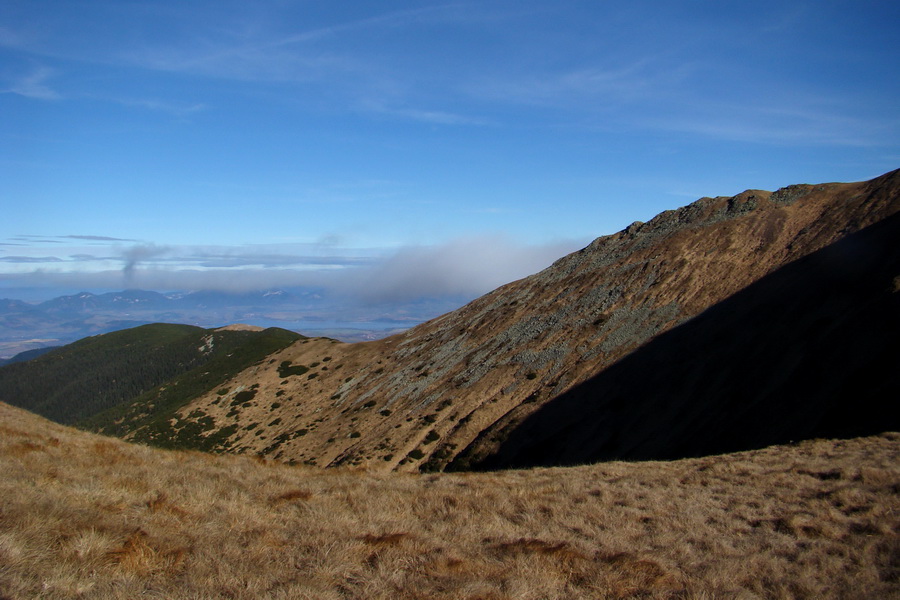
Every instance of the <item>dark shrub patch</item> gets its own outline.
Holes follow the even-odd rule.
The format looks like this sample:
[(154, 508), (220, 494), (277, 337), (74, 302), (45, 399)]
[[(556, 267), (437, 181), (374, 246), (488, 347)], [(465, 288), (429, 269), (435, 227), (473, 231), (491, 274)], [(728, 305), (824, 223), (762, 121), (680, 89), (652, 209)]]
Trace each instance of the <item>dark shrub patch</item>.
[(249, 390), (245, 390), (235, 394), (230, 406), (235, 406), (241, 404), (245, 405), (249, 402), (255, 397), (256, 393), (257, 392), (253, 389)]
[(279, 377), (284, 378), (291, 376), (298, 376), (307, 372), (309, 368), (303, 365), (292, 365), (291, 361), (283, 361), (279, 366), (278, 371)]

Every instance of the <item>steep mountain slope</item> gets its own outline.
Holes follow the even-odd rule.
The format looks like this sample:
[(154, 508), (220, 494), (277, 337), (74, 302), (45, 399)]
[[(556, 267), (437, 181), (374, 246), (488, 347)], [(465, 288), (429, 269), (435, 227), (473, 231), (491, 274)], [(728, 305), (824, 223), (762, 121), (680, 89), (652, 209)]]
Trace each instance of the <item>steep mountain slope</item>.
[[(900, 172), (895, 171), (868, 182), (791, 186), (772, 193), (753, 189), (732, 197), (706, 198), (597, 240), (584, 249), (563, 258), (544, 271), (501, 288), (452, 313), (380, 342), (346, 345), (327, 340), (304, 340), (237, 376), (217, 393), (206, 394), (181, 411), (180, 418), (234, 429), (228, 440), (230, 448), (321, 465), (358, 464), (405, 470), (434, 469), (475, 464), (501, 450), (501, 446), (529, 416), (547, 403), (566, 407), (557, 424), (604, 417), (594, 407), (582, 414), (580, 401), (553, 402), (596, 377), (661, 334), (688, 321), (771, 274), (897, 213), (900, 208)], [(655, 407), (651, 404), (623, 410), (630, 420), (680, 419), (694, 414), (680, 406)], [(839, 316), (845, 305), (839, 302), (832, 307), (823, 297), (817, 304), (817, 318), (826, 320)], [(774, 440), (793, 435), (804, 409), (795, 409)], [(717, 422), (713, 419), (679, 430), (679, 436), (706, 434), (701, 424)], [(763, 337), (754, 353), (777, 352), (770, 337)], [(628, 371), (633, 378), (654, 367), (643, 364)], [(705, 403), (713, 412), (732, 410), (731, 405)], [(777, 371), (756, 370), (760, 377), (780, 377)], [(896, 345), (887, 344), (888, 361), (896, 357)], [(754, 420), (754, 426), (768, 426), (768, 418)], [(669, 347), (673, 360), (679, 356), (679, 347)], [(704, 351), (719, 352), (715, 342)], [(871, 352), (862, 339), (860, 352)], [(236, 395), (252, 389), (252, 397)], [(852, 271), (857, 266), (851, 261), (844, 263)]]
[[(0, 399), (67, 424), (93, 419), (101, 424), (113, 421), (97, 417), (98, 413), (117, 408), (164, 384), (170, 395), (178, 397), (182, 405), (189, 399), (239, 372), (255, 362), (301, 338), (297, 333), (274, 329), (260, 332), (212, 330), (186, 325), (154, 324), (87, 338), (49, 352), (28, 362), (11, 364), (0, 368)], [(161, 402), (152, 411), (149, 399), (141, 398), (141, 413), (153, 414), (159, 410)]]
[(607, 369), (552, 400), (514, 429), (495, 453), (479, 464), (481, 468), (574, 464), (614, 459), (665, 459), (714, 454), (809, 438), (864, 435), (900, 424), (900, 405), (896, 397), (900, 382), (900, 220), (897, 214), (779, 269), (684, 324), (661, 335)]

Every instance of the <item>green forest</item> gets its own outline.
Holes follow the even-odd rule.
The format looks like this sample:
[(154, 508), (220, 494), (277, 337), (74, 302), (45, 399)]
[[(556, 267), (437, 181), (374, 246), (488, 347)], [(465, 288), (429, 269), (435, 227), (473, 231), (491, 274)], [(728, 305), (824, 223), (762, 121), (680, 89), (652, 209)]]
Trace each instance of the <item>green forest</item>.
[[(186, 325), (151, 324), (83, 339), (59, 348), (32, 360), (0, 367), (0, 400), (39, 414), (57, 422), (104, 430), (112, 428), (112, 421), (134, 412), (147, 413), (148, 402), (155, 404), (150, 418), (174, 410), (250, 365), (302, 338), (299, 334), (278, 328), (271, 328), (261, 331), (219, 331)], [(128, 432), (119, 427), (115, 434), (121, 435)]]

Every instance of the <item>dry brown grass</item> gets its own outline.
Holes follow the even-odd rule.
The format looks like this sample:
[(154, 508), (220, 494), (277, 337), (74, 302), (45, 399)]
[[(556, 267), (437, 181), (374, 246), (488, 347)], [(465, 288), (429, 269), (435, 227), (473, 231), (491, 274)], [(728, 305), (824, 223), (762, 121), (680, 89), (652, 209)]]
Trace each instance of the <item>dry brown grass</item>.
[(481, 474), (413, 475), (301, 468), (246, 458), (160, 451), (73, 431), (0, 403), (0, 598), (228, 598), (391, 599), (686, 598), (884, 598), (900, 596), (900, 434), (845, 441), (819, 441), (753, 452), (666, 463), (611, 463), (575, 468)]

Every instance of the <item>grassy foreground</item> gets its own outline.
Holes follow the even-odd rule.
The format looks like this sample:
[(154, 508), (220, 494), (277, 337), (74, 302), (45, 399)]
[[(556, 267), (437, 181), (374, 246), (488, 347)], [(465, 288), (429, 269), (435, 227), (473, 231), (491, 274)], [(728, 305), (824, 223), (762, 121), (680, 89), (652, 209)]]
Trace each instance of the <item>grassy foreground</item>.
[(745, 453), (664, 463), (610, 463), (574, 468), (475, 474), (402, 475), (293, 467), (249, 458), (152, 449), (63, 427), (0, 403), (0, 598), (233, 598), (336, 599), (741, 598), (900, 598), (900, 434), (842, 441), (818, 441)]

